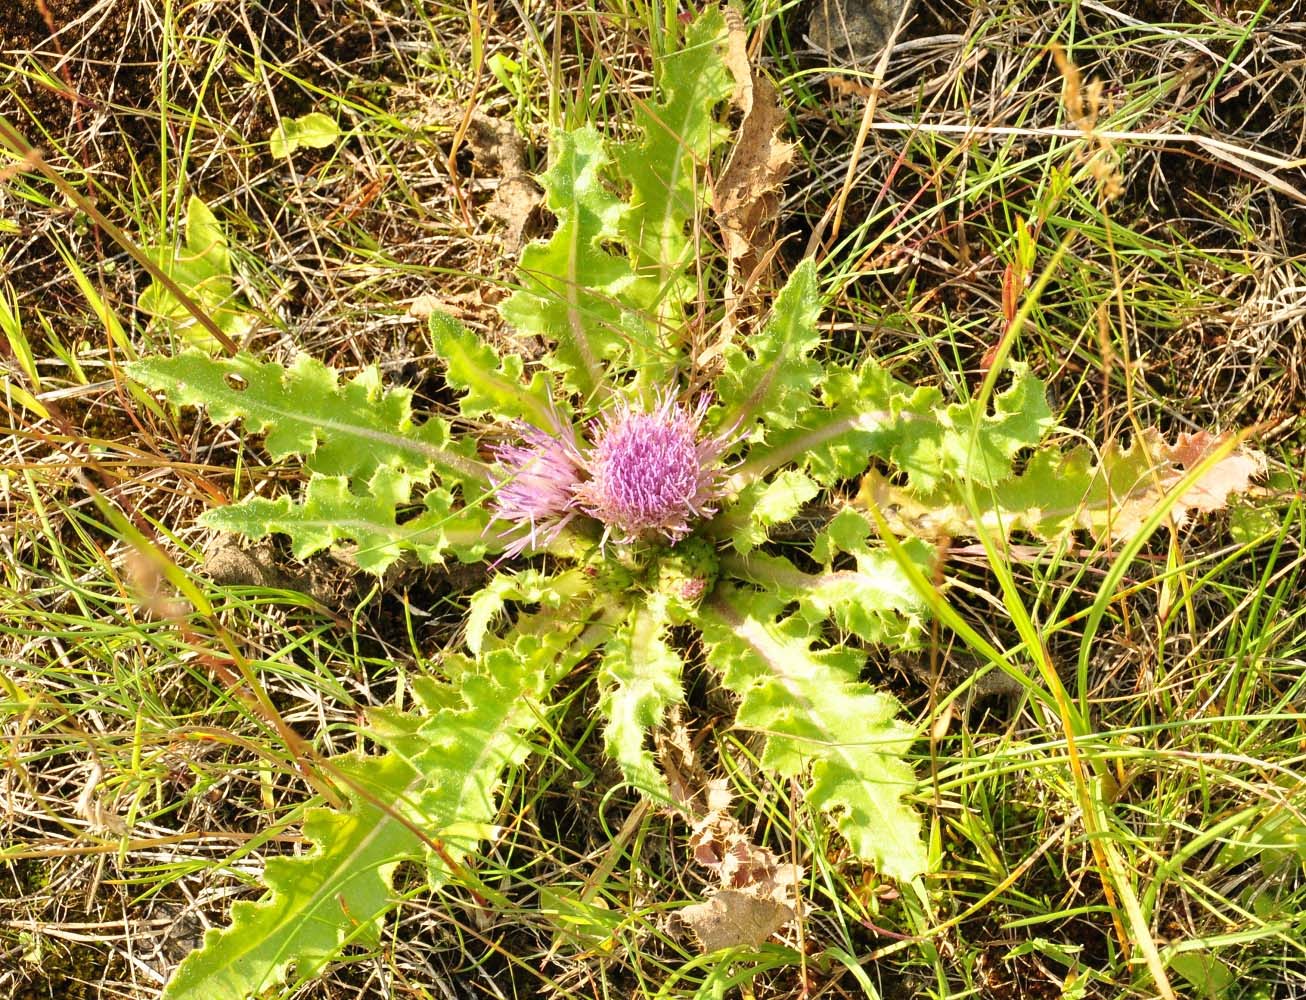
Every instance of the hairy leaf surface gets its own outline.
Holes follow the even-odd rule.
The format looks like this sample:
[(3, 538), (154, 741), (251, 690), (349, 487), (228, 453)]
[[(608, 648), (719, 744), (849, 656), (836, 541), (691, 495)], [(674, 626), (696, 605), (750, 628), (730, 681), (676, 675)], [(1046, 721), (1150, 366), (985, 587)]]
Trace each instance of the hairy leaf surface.
[(645, 744), (646, 733), (661, 724), (667, 708), (683, 700), (681, 657), (668, 642), (666, 633), (670, 622), (664, 602), (654, 594), (647, 603), (637, 603), (606, 644), (598, 678), (601, 692), (600, 711), (608, 721), (604, 732), (606, 748), (631, 784), (652, 794), (666, 794), (667, 784)]
[(916, 786), (914, 774), (904, 759), (914, 734), (895, 718), (899, 707), (895, 699), (857, 680), (863, 657), (848, 649), (813, 649), (821, 630), (799, 616), (779, 618), (784, 599), (722, 586), (700, 614), (709, 664), (721, 673), (723, 683), (741, 697), (737, 724), (766, 735), (761, 764), (786, 777), (801, 777), (811, 770), (807, 801), (829, 814), (855, 854), (895, 879), (910, 880), (925, 871), (926, 860), (918, 816), (901, 799)]
[(368, 944), (377, 941), (381, 919), (396, 903), (391, 882), (396, 867), (403, 860), (421, 860), (435, 883), (448, 877), (447, 862), (459, 863), (485, 834), (498, 811), (496, 795), (504, 768), (524, 757), (528, 748), (524, 736), (542, 717), (536, 704), (548, 664), (540, 657), (523, 657), (515, 650), (501, 650), (480, 672), (462, 677), (460, 689), (431, 699), (444, 705), (425, 720), (388, 713), (377, 714), (372, 730), (390, 751), (379, 757), (350, 756), (332, 761), (332, 770), (350, 804), (349, 810), (312, 809), (305, 819), (304, 835), (314, 848), (303, 856), (269, 859), (264, 873), (269, 895), (259, 902), (237, 902), (230, 927), (207, 932), (202, 947), (184, 960), (165, 989), (164, 1000), (242, 1000), (275, 986), (291, 975), (300, 980), (312, 976), (352, 938)]

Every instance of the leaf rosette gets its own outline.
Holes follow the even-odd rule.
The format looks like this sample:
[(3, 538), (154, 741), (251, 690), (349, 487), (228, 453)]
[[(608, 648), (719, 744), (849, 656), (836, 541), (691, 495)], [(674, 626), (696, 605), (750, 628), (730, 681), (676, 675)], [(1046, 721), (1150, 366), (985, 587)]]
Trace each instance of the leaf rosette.
[[(250, 497), (205, 515), (205, 523), (254, 537), (284, 532), (298, 556), (352, 541), (360, 567), (378, 573), (398, 559), (492, 561), (491, 581), (467, 602), (466, 652), (433, 661), (412, 713), (376, 713), (367, 730), (384, 754), (334, 762), (349, 809), (313, 811), (303, 829), (314, 847), (302, 857), (269, 862), (265, 900), (237, 905), (231, 926), (211, 933), (169, 983), (168, 999), (252, 996), (286, 978), (310, 976), (352, 939), (371, 939), (396, 898), (390, 879), (400, 861), (421, 860), (433, 885), (457, 876), (496, 819), (498, 782), (529, 752), (529, 735), (552, 711), (552, 687), (582, 663), (594, 668), (606, 748), (630, 785), (659, 802), (672, 795), (654, 752), (657, 730), (685, 695), (682, 674), (692, 644), (738, 701), (737, 725), (759, 733), (763, 768), (804, 785), (810, 806), (828, 814), (853, 855), (899, 881), (917, 880), (927, 869), (909, 757), (915, 737), (893, 697), (860, 679), (868, 644), (916, 647), (925, 632), (926, 602), (911, 581), (936, 579), (936, 546), (918, 537), (885, 549), (863, 508), (873, 506), (906, 535), (1025, 528), (1044, 535), (1098, 523), (1029, 504), (1041, 494), (1070, 505), (1076, 487), (1109, 504), (1122, 475), (1139, 491), (1147, 453), (1109, 451), (1096, 473), (1075, 456), (1040, 450), (1053, 424), (1042, 383), (1024, 366), (1011, 364), (1007, 388), (992, 398), (947, 402), (939, 391), (900, 382), (868, 355), (840, 363), (824, 347), (819, 322), (822, 294), (814, 262), (799, 263), (750, 338), (716, 346), (716, 376), (709, 388), (688, 379), (700, 361), (685, 338), (704, 262), (688, 235), (709, 210), (703, 175), (729, 136), (720, 109), (730, 93), (723, 15), (711, 8), (685, 28), (658, 68), (658, 97), (638, 107), (635, 139), (614, 144), (589, 125), (555, 133), (542, 185), (557, 227), (522, 253), (519, 288), (501, 307), (504, 320), (547, 348), (530, 362), (437, 312), (428, 324), (459, 414), (416, 420), (409, 392), (383, 388), (376, 368), (348, 380), (304, 357), (285, 367), (245, 356), (220, 360), (194, 353), (136, 363), (130, 374), (180, 404), (205, 405), (215, 420), (241, 420), (275, 459), (297, 458), (308, 480), (298, 496)], [(994, 516), (975, 510), (976, 497), (993, 499)], [(858, 501), (840, 499), (863, 476)]]

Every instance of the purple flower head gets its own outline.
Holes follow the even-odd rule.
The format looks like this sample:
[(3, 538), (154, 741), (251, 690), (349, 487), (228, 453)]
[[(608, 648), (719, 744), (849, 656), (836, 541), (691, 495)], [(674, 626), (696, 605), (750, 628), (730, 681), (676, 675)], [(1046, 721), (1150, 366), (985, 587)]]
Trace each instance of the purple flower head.
[(573, 504), (575, 485), (581, 477), (580, 464), (581, 459), (571, 427), (562, 428), (555, 436), (523, 423), (519, 428), (524, 444), (503, 444), (494, 451), (498, 466), (490, 477), (495, 490), (490, 506), (496, 518), (511, 523), (510, 533), (521, 527), (527, 528), (526, 533), (513, 540), (504, 552), (513, 557), (528, 548), (535, 548), (553, 539), (575, 515)]
[(575, 502), (581, 510), (602, 522), (619, 540), (631, 542), (657, 533), (674, 542), (690, 533), (692, 521), (714, 515), (721, 474), (718, 463), (724, 448), (721, 439), (700, 437), (701, 423), (711, 400), (703, 395), (691, 411), (681, 406), (669, 392), (660, 398), (651, 413), (636, 409), (623, 401), (590, 428), (593, 445), (584, 459), (590, 478), (574, 489)]

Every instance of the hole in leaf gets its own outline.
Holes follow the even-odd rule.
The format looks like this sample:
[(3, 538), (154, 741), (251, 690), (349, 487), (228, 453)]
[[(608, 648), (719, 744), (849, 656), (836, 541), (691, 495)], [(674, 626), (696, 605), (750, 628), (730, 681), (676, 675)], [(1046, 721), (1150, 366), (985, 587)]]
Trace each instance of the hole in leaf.
[(1012, 455), (1012, 476), (1018, 476), (1024, 473), (1028, 465), (1029, 461), (1039, 453), (1037, 449), (1033, 447), (1021, 447)]
[(426, 511), (425, 507), (419, 505), (415, 505), (410, 507), (397, 509), (395, 514), (397, 526), (402, 527), (422, 516)]

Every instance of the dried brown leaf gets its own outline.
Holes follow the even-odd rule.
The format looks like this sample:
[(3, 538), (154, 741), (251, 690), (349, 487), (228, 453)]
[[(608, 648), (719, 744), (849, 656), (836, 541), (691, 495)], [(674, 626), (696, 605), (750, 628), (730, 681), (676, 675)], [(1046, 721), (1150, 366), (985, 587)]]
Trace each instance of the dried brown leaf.
[(738, 12), (728, 8), (726, 62), (736, 84), (732, 100), (744, 115), (736, 141), (725, 167), (714, 188), (713, 205), (724, 240), (732, 279), (747, 279), (753, 273), (773, 241), (774, 225), (780, 204), (779, 189), (788, 174), (796, 148), (776, 137), (786, 118), (778, 105), (775, 87), (749, 63), (746, 47), (746, 29)]
[(803, 874), (802, 867), (780, 863), (772, 852), (754, 844), (730, 809), (733, 796), (726, 781), (717, 779), (708, 782), (690, 805), (692, 816), (696, 807), (703, 810), (694, 817), (688, 842), (695, 861), (715, 875), (720, 887), (708, 899), (680, 910), (681, 918), (693, 932), (705, 953), (736, 945), (758, 945), (802, 911), (796, 892)]
[(501, 237), (504, 248), (510, 255), (520, 250), (527, 240), (527, 234), (532, 224), (533, 217), (544, 197), (532, 178), (524, 174), (503, 177), (486, 209), (487, 213), (501, 222), (504, 226)]
[(524, 142), (513, 123), (475, 111), (468, 115), (464, 107), (436, 102), (429, 110), (427, 116), (431, 122), (455, 128), (465, 116), (467, 120), (465, 140), (475, 157), (476, 164), (480, 171), (499, 173), (499, 178), (494, 193), (485, 207), (485, 213), (500, 222), (503, 228), (497, 235), (507, 253), (514, 254), (526, 243), (537, 210), (543, 200), (543, 195), (527, 168)]
[(786, 923), (796, 917), (792, 907), (774, 899), (739, 890), (723, 889), (704, 902), (687, 906), (680, 911), (680, 917), (693, 933), (705, 953), (742, 945), (757, 946), (763, 943)]

